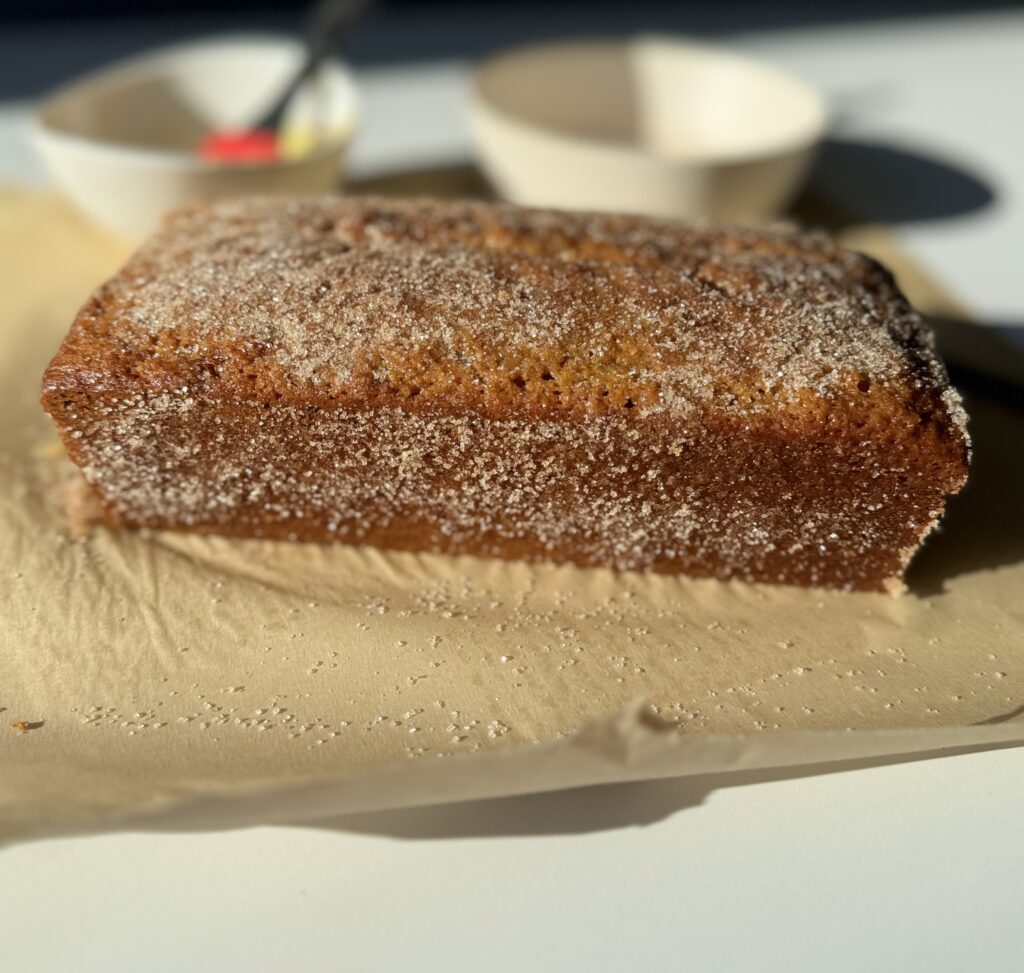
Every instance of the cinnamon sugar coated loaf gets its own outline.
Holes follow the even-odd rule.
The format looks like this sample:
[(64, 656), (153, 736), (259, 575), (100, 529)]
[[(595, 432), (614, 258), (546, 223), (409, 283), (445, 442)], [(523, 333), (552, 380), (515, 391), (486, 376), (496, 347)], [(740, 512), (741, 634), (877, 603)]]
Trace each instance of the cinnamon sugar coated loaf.
[(83, 307), (43, 379), (43, 402), (111, 524), (318, 542), (335, 540), (403, 550), (460, 553), (863, 590), (896, 589), (909, 560), (965, 478), (969, 453), (963, 410), (925, 329), (884, 268), (820, 235), (781, 229), (727, 229), (631, 217), (538, 211), (485, 203), (326, 198), (237, 201), (179, 212)]

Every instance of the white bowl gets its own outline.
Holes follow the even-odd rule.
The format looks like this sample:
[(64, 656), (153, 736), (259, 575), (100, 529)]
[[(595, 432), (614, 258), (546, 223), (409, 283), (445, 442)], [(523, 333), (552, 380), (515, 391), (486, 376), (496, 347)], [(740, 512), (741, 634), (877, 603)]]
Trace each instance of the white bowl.
[(622, 42), (588, 41), (533, 46), (498, 55), (477, 68), (470, 98), (471, 121), (483, 167), (500, 194), (515, 202), (529, 205), (747, 221), (774, 216), (790, 201), (802, 181), (826, 125), (825, 104), (817, 91), (777, 69), (720, 48), (681, 39), (644, 37)]
[(192, 202), (239, 195), (324, 193), (338, 188), (343, 154), (357, 123), (357, 99), (350, 73), (337, 62), (328, 63), (291, 101), (283, 127), (318, 124), (316, 147), (301, 156), (271, 163), (227, 164), (201, 159), (193, 149), (209, 130), (246, 129), (271, 103), (303, 59), (303, 45), (290, 39), (261, 37), (227, 39), (179, 46), (144, 55), (72, 83), (48, 97), (37, 110), (34, 141), (57, 182), (80, 208), (100, 223), (136, 239), (154, 230), (166, 211)]

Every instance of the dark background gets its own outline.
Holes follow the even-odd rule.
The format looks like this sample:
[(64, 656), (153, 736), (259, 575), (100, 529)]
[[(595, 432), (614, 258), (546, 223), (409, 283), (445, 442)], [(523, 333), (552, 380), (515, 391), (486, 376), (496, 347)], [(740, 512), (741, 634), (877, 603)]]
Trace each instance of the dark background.
[[(711, 37), (759, 30), (831, 25), (1021, 7), (1020, 3), (929, 0), (839, 0), (835, 2), (685, 2), (628, 2), (586, 2), (527, 0), (506, 3), (475, 0), (380, 0), (354, 31), (344, 55), (356, 65), (477, 56), (509, 44), (559, 36), (621, 34), (644, 30), (663, 30)], [(147, 48), (212, 33), (271, 30), (301, 32), (306, 3), (266, 0), (241, 2), (190, 0), (0, 0), (0, 99), (33, 96), (80, 72)]]

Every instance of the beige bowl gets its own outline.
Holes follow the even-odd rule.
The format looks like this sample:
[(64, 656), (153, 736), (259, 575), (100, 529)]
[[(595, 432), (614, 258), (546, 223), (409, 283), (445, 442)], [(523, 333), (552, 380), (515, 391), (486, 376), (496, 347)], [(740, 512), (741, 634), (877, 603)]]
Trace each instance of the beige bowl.
[(528, 47), (499, 55), (478, 67), (471, 91), (471, 121), (483, 167), (500, 194), (519, 204), (733, 220), (759, 220), (778, 214), (798, 190), (826, 124), (824, 100), (814, 89), (774, 68), (723, 49), (679, 39), (644, 37), (624, 42), (574, 42)]
[(330, 63), (294, 97), (285, 117), (284, 130), (315, 132), (315, 147), (301, 155), (278, 162), (232, 165), (202, 160), (193, 149), (211, 129), (243, 129), (257, 119), (301, 62), (303, 46), (289, 39), (260, 37), (231, 39), (183, 45), (139, 57), (66, 86), (45, 100), (37, 111), (34, 141), (55, 179), (77, 205), (99, 223), (136, 239), (155, 229), (165, 211), (196, 201), (251, 194), (306, 193), (327, 192), (338, 187), (344, 150), (355, 130), (358, 101), (350, 75), (340, 64)]

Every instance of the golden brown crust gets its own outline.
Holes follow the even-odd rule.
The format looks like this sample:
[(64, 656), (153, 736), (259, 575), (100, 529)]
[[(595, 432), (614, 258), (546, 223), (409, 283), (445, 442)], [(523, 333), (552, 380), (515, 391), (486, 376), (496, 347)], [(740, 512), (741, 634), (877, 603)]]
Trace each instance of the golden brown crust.
[(83, 307), (44, 380), (44, 403), (113, 522), (307, 540), (341, 539), (401, 548), (563, 560), (769, 581), (879, 589), (896, 577), (966, 475), (967, 446), (962, 409), (919, 321), (882, 267), (815, 234), (692, 226), (634, 218), (537, 212), (490, 204), (331, 200), (234, 202), (180, 213)]

